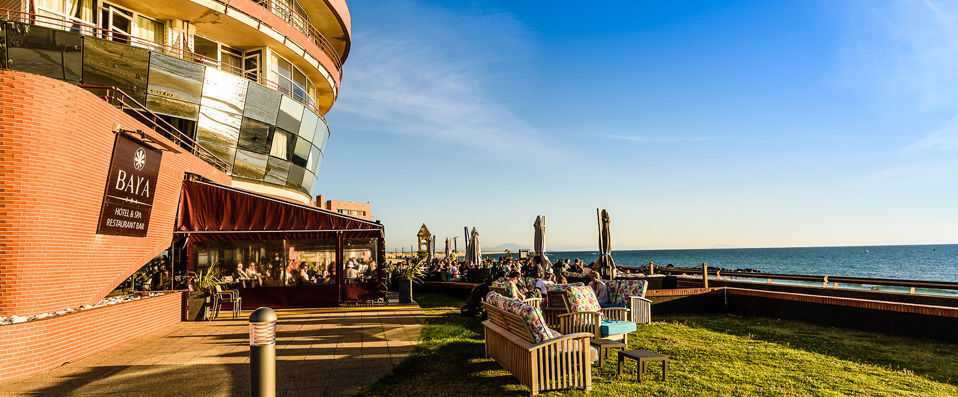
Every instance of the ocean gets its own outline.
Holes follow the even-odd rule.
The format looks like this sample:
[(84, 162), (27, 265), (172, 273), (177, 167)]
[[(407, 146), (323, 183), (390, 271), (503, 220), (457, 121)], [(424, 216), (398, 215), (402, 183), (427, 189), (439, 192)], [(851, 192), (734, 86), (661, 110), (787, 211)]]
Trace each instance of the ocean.
[[(837, 247), (763, 248), (652, 250), (635, 250), (613, 251), (612, 255), (618, 265), (633, 267), (641, 266), (653, 262), (658, 266), (674, 265), (678, 267), (700, 266), (704, 262), (711, 266), (731, 269), (750, 268), (768, 273), (840, 276), (958, 282), (958, 244), (946, 245), (871, 246)], [(580, 258), (589, 264), (598, 258), (598, 251), (546, 251), (551, 260)]]

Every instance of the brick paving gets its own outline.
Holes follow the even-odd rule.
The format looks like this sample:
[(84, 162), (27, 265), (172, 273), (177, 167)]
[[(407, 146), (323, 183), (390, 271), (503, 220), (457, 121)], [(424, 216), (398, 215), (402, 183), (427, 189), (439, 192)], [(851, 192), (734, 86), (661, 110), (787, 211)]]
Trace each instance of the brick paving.
[[(34, 376), (0, 382), (0, 395), (72, 395), (215, 396), (249, 395), (248, 312), (242, 320), (220, 319), (210, 322), (182, 322), (162, 330)], [(331, 396), (350, 395), (379, 379), (412, 352), (419, 338), (424, 316), (419, 307), (396, 307), (281, 311), (277, 327), (277, 396)]]

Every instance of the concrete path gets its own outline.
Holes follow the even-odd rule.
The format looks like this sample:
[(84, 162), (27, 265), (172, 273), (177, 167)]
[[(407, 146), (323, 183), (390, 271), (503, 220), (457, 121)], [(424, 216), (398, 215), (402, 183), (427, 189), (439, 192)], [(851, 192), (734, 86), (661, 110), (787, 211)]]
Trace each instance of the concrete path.
[[(247, 313), (242, 320), (218, 320), (211, 322), (183, 322), (162, 331), (136, 339), (50, 371), (25, 378), (0, 382), (0, 395), (46, 395), (69, 396), (75, 395), (172, 396), (241, 396), (249, 394), (249, 351)], [(382, 377), (411, 352), (419, 338), (424, 315), (419, 307), (377, 308), (279, 311), (277, 343), (277, 396), (336, 396), (352, 394)]]

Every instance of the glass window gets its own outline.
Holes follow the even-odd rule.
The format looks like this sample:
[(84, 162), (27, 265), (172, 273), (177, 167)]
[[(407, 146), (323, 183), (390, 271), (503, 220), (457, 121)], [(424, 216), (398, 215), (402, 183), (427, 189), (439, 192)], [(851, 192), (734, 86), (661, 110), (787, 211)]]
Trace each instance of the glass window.
[(200, 106), (200, 116), (198, 120), (197, 140), (205, 141), (218, 144), (223, 146), (236, 147), (239, 135), (239, 129), (242, 123), (242, 116), (206, 106)]
[[(293, 262), (298, 265), (300, 270), (298, 279), (301, 284), (335, 284), (336, 280), (336, 246), (335, 241), (329, 240), (311, 240), (307, 241), (299, 240), (288, 241), (290, 252), (290, 257), (294, 258)], [(303, 273), (305, 263), (305, 276)]]
[(280, 57), (273, 52), (271, 58), (270, 80), (277, 85), (277, 90), (288, 95), (292, 95), (293, 91), (293, 78), (292, 73), (293, 67), (291, 63)]
[(202, 37), (194, 34), (194, 49), (193, 47), (194, 58), (197, 62), (201, 62), (213, 67), (218, 67), (218, 44), (214, 41)]
[(295, 136), (287, 131), (280, 129), (275, 129), (272, 137), (271, 144), (270, 155), (279, 158), (286, 160), (290, 160), (295, 149)]
[(115, 86), (130, 95), (140, 103), (146, 103), (147, 77), (149, 73), (150, 54), (148, 50), (111, 41), (87, 37), (82, 40), (83, 46), (83, 80), (84, 84)]
[(309, 157), (307, 163), (307, 168), (314, 173), (318, 171), (318, 167), (323, 157), (322, 152), (316, 146), (312, 146)]
[(299, 130), (299, 136), (304, 139), (311, 142), (313, 141), (317, 125), (320, 121), (319, 116), (309, 110), (304, 110)]
[(238, 76), (222, 71), (208, 68), (205, 74), (201, 104), (205, 107), (209, 107), (237, 114), (242, 113), (244, 109), (249, 81)]
[(261, 64), (262, 50), (256, 49), (258, 50), (251, 50), (246, 52), (243, 57), (243, 69), (245, 77), (251, 81), (260, 82)]
[(297, 141), (293, 155), (292, 162), (297, 165), (303, 167), (307, 166), (307, 161), (310, 154), (310, 150), (313, 146), (309, 142), (304, 139), (300, 138)]
[(312, 196), (311, 191), (312, 186), (315, 180), (315, 175), (309, 171), (306, 171), (303, 178), (303, 182), (300, 188), (300, 192), (301, 191)]
[(290, 165), (288, 161), (280, 159), (274, 157), (270, 157), (268, 162), (266, 174), (264, 181), (268, 183), (285, 186), (286, 180), (288, 176)]
[(280, 111), (277, 117), (276, 126), (284, 129), (288, 131), (299, 131), (304, 109), (303, 105), (297, 102), (293, 99), (287, 96), (283, 96), (280, 105)]
[(246, 103), (244, 111), (244, 115), (250, 118), (272, 125), (276, 123), (280, 105), (283, 96), (279, 93), (275, 91), (258, 84), (249, 84)]
[(330, 133), (328, 126), (323, 119), (317, 125), (316, 132), (312, 142), (321, 149), (319, 150), (325, 151), (326, 146)]
[[(20, 26), (10, 23), (7, 33), (7, 51), (6, 56), (10, 61), (10, 68), (53, 78), (79, 81), (82, 64), (80, 49), (81, 45), (81, 39), (79, 35), (50, 28), (35, 26)], [(0, 64), (6, 63), (7, 59), (0, 60)], [(0, 31), (0, 43), (2, 43), (2, 31)]]
[(236, 154), (232, 172), (233, 176), (255, 180), (261, 180), (265, 177), (268, 159), (268, 155), (241, 150), (238, 150)]
[[(231, 172), (228, 170), (233, 163), (236, 150), (234, 147), (228, 147), (200, 141), (198, 145), (204, 148), (217, 158), (224, 161), (227, 165), (227, 172)], [(199, 153), (199, 157), (207, 160), (204, 153)]]
[(344, 276), (344, 280), (350, 283), (365, 282), (375, 282), (379, 280), (377, 239), (346, 239), (344, 247), (344, 261), (345, 267)]
[(147, 95), (146, 107), (153, 112), (162, 115), (166, 115), (195, 121), (198, 117), (199, 109), (199, 105), (167, 98), (162, 96), (152, 95)]
[(302, 181), (304, 177), (306, 172), (304, 168), (296, 165), (291, 165), (289, 171), (287, 178), (286, 186), (290, 188), (297, 189), (302, 185)]
[(270, 125), (244, 116), (239, 137), (238, 148), (251, 151), (265, 154), (270, 152), (269, 138), (270, 132), (273, 127)]
[(155, 51), (162, 51), (165, 40), (165, 31), (164, 24), (138, 14), (136, 21), (136, 28), (134, 32), (134, 36), (141, 40), (137, 40), (137, 43), (145, 47)]
[(153, 52), (149, 56), (149, 81), (148, 90), (149, 94), (196, 104), (200, 104), (204, 83), (204, 75), (205, 67), (189, 61)]
[(221, 65), (220, 69), (236, 75), (243, 75), (243, 54), (240, 52), (224, 45), (220, 45), (220, 59)]

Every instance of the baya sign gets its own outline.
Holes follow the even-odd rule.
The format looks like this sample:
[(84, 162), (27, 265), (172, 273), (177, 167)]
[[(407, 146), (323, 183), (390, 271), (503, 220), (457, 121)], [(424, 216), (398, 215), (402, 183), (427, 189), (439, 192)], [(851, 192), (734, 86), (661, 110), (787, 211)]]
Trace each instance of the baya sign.
[(102, 234), (138, 237), (145, 237), (147, 234), (154, 196), (162, 155), (160, 151), (152, 148), (119, 132), (116, 139), (101, 211), (97, 233)]

